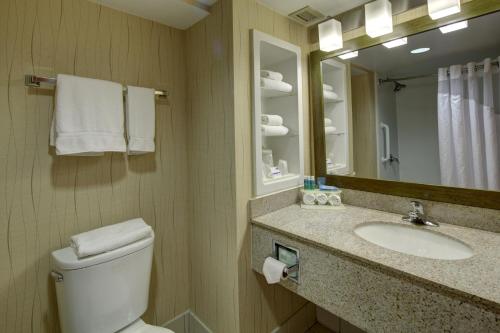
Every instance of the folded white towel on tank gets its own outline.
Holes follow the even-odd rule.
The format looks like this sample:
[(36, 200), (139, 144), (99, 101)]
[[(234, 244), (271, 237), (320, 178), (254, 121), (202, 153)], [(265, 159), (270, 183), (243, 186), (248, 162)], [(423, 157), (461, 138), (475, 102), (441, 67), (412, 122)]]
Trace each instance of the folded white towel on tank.
[(265, 125), (277, 126), (281, 126), (283, 123), (283, 119), (281, 116), (277, 115), (261, 115), (261, 123)]
[(262, 133), (262, 135), (267, 136), (283, 136), (287, 134), (289, 130), (287, 127), (283, 126), (277, 126), (265, 125), (261, 125)]
[(272, 80), (281, 81), (283, 80), (283, 76), (281, 73), (267, 70), (261, 70), (261, 77), (263, 78), (267, 78)]
[(260, 84), (262, 88), (275, 90), (283, 92), (292, 92), (293, 88), (294, 87), (290, 84), (282, 81), (278, 81), (270, 79), (265, 78), (261, 78), (260, 80)]
[(74, 250), (76, 255), (81, 258), (106, 252), (119, 248), (154, 235), (152, 228), (144, 222), (143, 218), (137, 218), (120, 223), (99, 228), (75, 235), (70, 238), (70, 245)]
[(332, 125), (332, 120), (328, 118), (324, 118), (324, 123), (325, 127), (327, 127)]

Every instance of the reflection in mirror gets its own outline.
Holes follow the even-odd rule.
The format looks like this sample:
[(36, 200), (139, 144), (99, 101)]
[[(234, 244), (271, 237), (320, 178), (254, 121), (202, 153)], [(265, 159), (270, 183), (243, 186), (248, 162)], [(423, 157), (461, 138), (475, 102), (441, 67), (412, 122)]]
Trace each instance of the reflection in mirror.
[(322, 61), (321, 65), (324, 87), (325, 138), (327, 173), (331, 174), (457, 187), (500, 190), (500, 78), (498, 64), (500, 53), (500, 11), (443, 29), (437, 29), (411, 36), (396, 43), (377, 45), (343, 57), (339, 56)]

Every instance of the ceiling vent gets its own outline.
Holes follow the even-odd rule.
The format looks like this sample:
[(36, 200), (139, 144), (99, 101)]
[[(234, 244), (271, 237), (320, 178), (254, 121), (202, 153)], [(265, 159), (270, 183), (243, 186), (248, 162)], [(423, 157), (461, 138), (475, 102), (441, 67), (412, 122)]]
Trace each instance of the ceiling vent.
[(288, 15), (291, 19), (307, 27), (311, 26), (320, 22), (327, 18), (327, 17), (309, 6), (307, 6), (294, 12)]

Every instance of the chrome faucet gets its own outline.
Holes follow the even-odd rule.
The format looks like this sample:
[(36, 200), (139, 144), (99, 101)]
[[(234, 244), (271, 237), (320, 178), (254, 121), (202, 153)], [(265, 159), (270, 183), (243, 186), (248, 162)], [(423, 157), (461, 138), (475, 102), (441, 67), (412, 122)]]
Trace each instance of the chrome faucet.
[(412, 209), (408, 214), (409, 215), (402, 217), (403, 221), (409, 222), (418, 225), (423, 225), (436, 227), (440, 225), (436, 222), (432, 222), (427, 220), (424, 213), (424, 209), (422, 203), (418, 201), (411, 201), (411, 205)]

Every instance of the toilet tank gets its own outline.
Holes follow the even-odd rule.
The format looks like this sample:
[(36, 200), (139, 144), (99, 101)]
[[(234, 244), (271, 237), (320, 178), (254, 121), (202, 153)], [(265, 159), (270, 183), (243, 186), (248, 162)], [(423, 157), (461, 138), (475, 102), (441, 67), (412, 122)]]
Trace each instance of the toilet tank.
[(77, 258), (72, 248), (68, 247), (51, 253), (55, 263), (54, 273), (58, 307), (62, 333), (114, 333), (138, 319), (147, 310), (154, 237), (150, 237), (109, 252), (81, 259)]

